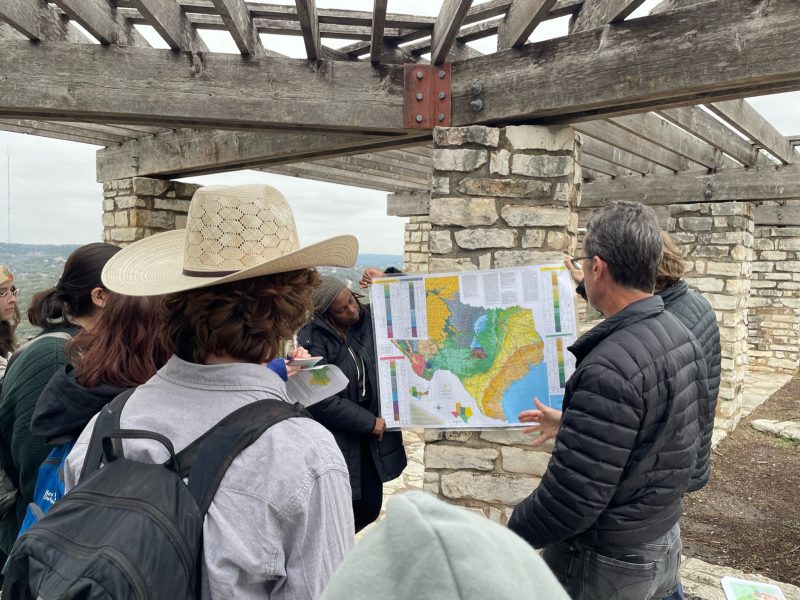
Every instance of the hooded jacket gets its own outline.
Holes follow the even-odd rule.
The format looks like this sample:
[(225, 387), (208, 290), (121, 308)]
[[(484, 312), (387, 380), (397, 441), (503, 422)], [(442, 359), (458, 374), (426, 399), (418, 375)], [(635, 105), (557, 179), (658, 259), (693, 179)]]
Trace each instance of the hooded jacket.
[(40, 396), (31, 418), (31, 433), (44, 438), (48, 445), (59, 445), (78, 438), (88, 422), (108, 403), (128, 388), (102, 384), (93, 388), (87, 388), (77, 382), (74, 367), (67, 365), (54, 374)]
[(566, 385), (563, 417), (548, 468), (536, 490), (515, 508), (508, 526), (537, 548), (561, 540), (582, 542), (587, 545), (630, 545), (645, 543), (667, 532), (679, 520), (683, 496), (693, 472), (699, 444), (699, 433), (708, 418), (700, 399), (708, 396), (706, 363), (695, 337), (671, 314), (665, 311), (661, 297), (651, 296), (633, 303), (587, 332), (569, 348), (576, 358), (576, 370)]
[[(362, 442), (366, 440), (370, 454), (382, 482), (390, 481), (401, 474), (407, 463), (401, 431), (386, 431), (381, 442), (372, 434), (376, 417), (380, 415), (380, 411), (372, 320), (368, 308), (365, 308), (360, 321), (349, 328), (344, 340), (316, 313), (310, 323), (301, 330), (298, 336), (301, 345), (314, 356), (322, 356), (324, 360), (317, 364), (332, 364), (340, 368), (349, 380), (348, 386), (339, 394), (310, 406), (308, 410), (318, 422), (331, 431), (348, 465), (353, 496), (353, 500), (361, 499), (361, 478)], [(358, 366), (351, 352), (357, 354), (365, 366), (363, 386), (359, 384)]]

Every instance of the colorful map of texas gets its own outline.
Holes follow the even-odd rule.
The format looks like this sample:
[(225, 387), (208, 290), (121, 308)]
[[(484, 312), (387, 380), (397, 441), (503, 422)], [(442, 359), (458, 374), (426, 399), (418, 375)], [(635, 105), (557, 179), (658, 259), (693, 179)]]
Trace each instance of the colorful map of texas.
[(527, 375), (533, 366), (540, 364), (543, 359), (543, 343), (536, 330), (531, 310), (523, 307), (488, 308), (463, 304), (459, 298), (459, 281), (456, 276), (430, 277), (425, 280), (427, 301), (428, 340), (394, 340), (395, 345), (408, 359), (417, 375), (429, 381), (437, 370), (449, 371), (459, 378), (467, 391), (476, 401), (481, 412), (489, 418), (508, 419), (503, 410), (504, 395), (510, 386)]

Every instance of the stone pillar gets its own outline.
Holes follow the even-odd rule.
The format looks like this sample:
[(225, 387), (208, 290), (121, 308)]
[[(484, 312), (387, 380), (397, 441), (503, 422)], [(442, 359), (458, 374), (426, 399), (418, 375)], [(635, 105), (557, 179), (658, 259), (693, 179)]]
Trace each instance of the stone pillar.
[(800, 227), (772, 226), (756, 226), (754, 234), (754, 261), (752, 265), (751, 290), (748, 315), (749, 321), (749, 364), (751, 368), (774, 372), (795, 373), (800, 366), (800, 290)]
[[(438, 128), (434, 130), (433, 183), (430, 207), (430, 272), (442, 272), (509, 267), (561, 261), (564, 252), (574, 252), (580, 187), (579, 145), (573, 130), (567, 127), (514, 126), (503, 129), (474, 126), (462, 128)], [(551, 447), (531, 448), (531, 437), (518, 430), (458, 431), (426, 430), (424, 489), (448, 501), (474, 509), (496, 521), (506, 523), (513, 507), (536, 487), (548, 464)]]
[(403, 267), (403, 271), (409, 273), (424, 273), (428, 272), (429, 261), (430, 257), (429, 246), (429, 236), (431, 225), (428, 216), (411, 216), (408, 223), (405, 225)]
[(190, 200), (199, 185), (140, 177), (116, 180), (103, 183), (104, 193), (102, 222), (104, 227), (103, 240), (117, 245), (124, 246), (153, 234), (185, 227)]
[(671, 206), (668, 229), (675, 241), (681, 246), (686, 262), (685, 278), (690, 287), (702, 293), (715, 309), (720, 329), (722, 355), (721, 378), (715, 425), (718, 430), (731, 431), (739, 421), (742, 403), (743, 385), (747, 369), (748, 301), (750, 282), (754, 224), (751, 205), (745, 202), (712, 203), (680, 204)]

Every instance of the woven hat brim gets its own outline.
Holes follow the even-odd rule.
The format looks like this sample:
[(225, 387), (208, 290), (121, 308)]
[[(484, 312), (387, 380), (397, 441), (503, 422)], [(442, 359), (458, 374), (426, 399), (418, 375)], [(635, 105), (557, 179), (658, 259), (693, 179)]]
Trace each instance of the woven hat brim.
[(291, 253), (225, 276), (209, 277), (188, 276), (183, 273), (185, 230), (176, 230), (151, 236), (122, 249), (107, 262), (102, 273), (103, 284), (113, 292), (133, 296), (154, 296), (202, 288), (245, 279), (295, 270), (325, 266), (350, 267), (355, 265), (358, 253), (358, 240), (352, 235), (338, 236), (313, 244)]

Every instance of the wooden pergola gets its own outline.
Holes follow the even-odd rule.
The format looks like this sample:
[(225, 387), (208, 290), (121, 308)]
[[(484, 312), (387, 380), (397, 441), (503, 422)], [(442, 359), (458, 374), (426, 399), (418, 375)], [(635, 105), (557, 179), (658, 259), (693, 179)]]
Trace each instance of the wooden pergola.
[[(375, 0), (373, 12), (316, 9), (314, 0), (296, 0), (295, 6), (224, 0), (5, 0), (0, 3), (0, 129), (101, 145), (97, 158), (97, 180), (103, 182), (133, 177), (172, 178), (250, 168), (404, 194), (428, 194), (431, 184), (431, 129), (435, 125), (571, 124), (582, 136), (583, 207), (595, 206), (610, 198), (634, 198), (655, 204), (671, 204), (688, 198), (765, 200), (764, 210), (779, 211), (781, 222), (800, 224), (800, 168), (796, 149), (800, 136), (786, 138), (741, 97), (800, 89), (800, 4), (795, 0), (665, 0), (647, 17), (625, 20), (644, 0), (444, 0), (438, 18), (387, 13), (387, 0)], [(265, 32), (301, 36), (308, 56), (305, 60), (287, 58), (263, 46), (259, 35)], [(571, 14), (569, 35), (529, 44), (528, 38), (540, 22)], [(210, 53), (198, 31), (227, 30), (241, 54)], [(417, 102), (414, 84), (434, 85), (439, 75), (444, 96)], [(134, 26), (151, 25), (170, 49), (153, 49)], [(498, 51), (483, 56), (466, 43), (496, 35)], [(334, 50), (324, 45), (326, 38), (353, 39), (352, 45)]]

